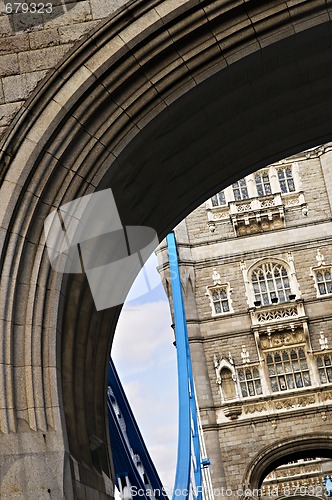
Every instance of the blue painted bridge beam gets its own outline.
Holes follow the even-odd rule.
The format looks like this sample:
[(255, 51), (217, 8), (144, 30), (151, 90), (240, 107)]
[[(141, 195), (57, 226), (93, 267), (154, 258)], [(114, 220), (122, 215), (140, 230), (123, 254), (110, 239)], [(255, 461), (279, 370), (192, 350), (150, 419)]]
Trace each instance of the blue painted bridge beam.
[[(197, 410), (191, 362), (185, 311), (179, 268), (176, 242), (174, 233), (172, 232), (166, 238), (167, 242), (170, 267), (176, 341), (177, 354), (178, 376), (179, 419), (178, 430), (178, 447), (177, 464), (173, 500), (186, 500), (192, 496), (198, 500), (201, 500), (202, 494), (201, 460), (198, 427)], [(191, 484), (192, 473), (194, 473), (195, 485)]]
[(128, 498), (138, 498), (141, 500), (169, 500), (145, 444), (112, 360), (110, 358), (108, 376), (108, 393), (107, 398), (110, 434), (111, 438), (112, 457), (116, 476), (123, 487), (127, 488), (126, 492), (122, 491), (122, 496)]

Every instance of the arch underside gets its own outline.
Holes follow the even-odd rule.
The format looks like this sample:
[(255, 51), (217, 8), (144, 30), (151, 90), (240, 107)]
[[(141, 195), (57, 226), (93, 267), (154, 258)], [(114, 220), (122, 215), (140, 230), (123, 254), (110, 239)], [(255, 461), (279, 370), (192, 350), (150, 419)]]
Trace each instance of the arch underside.
[[(63, 415), (68, 436), (70, 455), (77, 461), (82, 481), (98, 489), (103, 489), (102, 473), (111, 476), (106, 419), (105, 390), (107, 360), (120, 308), (96, 312), (85, 275), (60, 276), (51, 270), (44, 246), (43, 221), (52, 209), (79, 196), (108, 187), (112, 189), (123, 225), (145, 225), (155, 229), (160, 240), (187, 214), (219, 189), (259, 168), (289, 155), (332, 139), (332, 67), (330, 14), (325, 2), (306, 1), (305, 10), (301, 1), (292, 8), (285, 6), (274, 10), (275, 2), (236, 2), (199, 1), (177, 2), (151, 0), (133, 2), (83, 41), (41, 86), (27, 103), (6, 136), (1, 149), (1, 184), (3, 205), (0, 209), (2, 256), (1, 261), (3, 341), (8, 348), (3, 348), (3, 375), (9, 395), (2, 406), (3, 433), (18, 432), (21, 419), (34, 431), (58, 430)], [(92, 451), (91, 443), (97, 437), (101, 445)], [(15, 342), (21, 342), (23, 349), (14, 348)]]

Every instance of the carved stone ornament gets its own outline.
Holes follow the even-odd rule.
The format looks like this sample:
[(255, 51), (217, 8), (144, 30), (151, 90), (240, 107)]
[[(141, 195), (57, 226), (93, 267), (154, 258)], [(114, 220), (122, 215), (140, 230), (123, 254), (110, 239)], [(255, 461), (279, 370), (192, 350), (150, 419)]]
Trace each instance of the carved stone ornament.
[(221, 285), (221, 276), (219, 272), (217, 272), (216, 268), (213, 268), (213, 272), (211, 277), (214, 285)]
[(323, 253), (322, 255), (320, 251), (318, 248), (316, 258), (317, 264), (318, 266), (325, 265), (325, 261)]
[(298, 330), (294, 332), (290, 331), (283, 333), (273, 333), (262, 335), (260, 339), (261, 347), (265, 349), (273, 347), (280, 347), (284, 346), (297, 344), (305, 342), (305, 336), (303, 331)]
[(241, 356), (243, 364), (248, 363), (250, 363), (250, 356), (248, 351), (247, 350), (245, 345), (242, 345), (242, 349)]
[(284, 319), (294, 318), (298, 318), (298, 311), (296, 305), (292, 305), (288, 307), (276, 307), (269, 310), (263, 311), (257, 311), (257, 317), (258, 323), (272, 322)]
[(246, 263), (243, 261), (240, 262), (240, 267), (242, 271), (246, 271), (247, 269)]
[(217, 384), (221, 385), (221, 377), (220, 375), (223, 368), (230, 370), (233, 380), (237, 378), (236, 377), (234, 366), (234, 362), (230, 352), (229, 354), (229, 358), (228, 359), (220, 355), (220, 359), (217, 358), (216, 354), (214, 354), (214, 366), (216, 374), (216, 380)]
[(321, 397), (322, 401), (331, 401), (332, 399), (332, 391), (328, 391), (323, 393), (322, 392)]
[(319, 342), (321, 349), (322, 350), (329, 349), (328, 340), (325, 336), (323, 331), (321, 331), (320, 334)]
[(228, 405), (223, 406), (223, 409), (225, 416), (231, 420), (235, 420), (236, 419), (241, 415), (242, 411), (242, 406), (238, 404)]
[(280, 410), (281, 409), (293, 409), (298, 408), (305, 407), (311, 404), (315, 404), (316, 400), (314, 395), (311, 395), (307, 396), (302, 396), (290, 398), (285, 399), (276, 401), (274, 405), (276, 409)]
[(267, 404), (265, 403), (255, 403), (257, 404), (253, 404), (244, 406), (244, 413), (249, 414), (255, 413), (258, 412), (263, 412), (268, 410)]

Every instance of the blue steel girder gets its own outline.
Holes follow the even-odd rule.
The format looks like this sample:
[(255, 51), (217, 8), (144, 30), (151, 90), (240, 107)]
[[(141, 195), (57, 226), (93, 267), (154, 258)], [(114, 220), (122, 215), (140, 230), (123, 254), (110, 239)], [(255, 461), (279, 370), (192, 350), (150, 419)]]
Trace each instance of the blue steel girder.
[[(122, 479), (126, 478), (136, 494), (132, 495), (145, 500), (150, 500), (154, 498), (162, 500), (168, 500), (166, 493), (145, 444), (130, 406), (115, 368), (113, 361), (110, 358), (108, 377), (108, 385), (111, 390), (108, 391), (108, 409), (112, 454), (115, 472), (116, 476)], [(138, 455), (141, 463), (141, 473), (138, 469), (134, 459), (134, 455)], [(142, 478), (142, 470), (145, 471)]]
[[(187, 500), (191, 495), (198, 500), (201, 500), (202, 494), (201, 460), (197, 414), (197, 410), (189, 344), (185, 310), (180, 277), (176, 242), (174, 233), (172, 232), (167, 236), (167, 240), (173, 301), (174, 320), (175, 326), (178, 370), (178, 401), (179, 399), (178, 449), (177, 464), (173, 500)], [(191, 485), (190, 481), (192, 472), (194, 472), (195, 485)], [(192, 456), (195, 458), (195, 464), (193, 464)]]

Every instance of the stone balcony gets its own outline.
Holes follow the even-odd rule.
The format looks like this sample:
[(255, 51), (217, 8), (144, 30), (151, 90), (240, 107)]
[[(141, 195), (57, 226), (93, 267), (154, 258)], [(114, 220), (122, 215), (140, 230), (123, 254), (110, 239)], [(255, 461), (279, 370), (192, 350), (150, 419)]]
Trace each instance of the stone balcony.
[(238, 236), (278, 229), (285, 227), (285, 208), (301, 206), (303, 211), (307, 211), (304, 196), (302, 192), (282, 194), (276, 193), (261, 197), (250, 198), (246, 200), (236, 201), (231, 201), (226, 205), (207, 208), (208, 220), (208, 224), (211, 232), (214, 232), (217, 223), (224, 222), (230, 219), (235, 232)]
[(208, 209), (208, 218), (210, 230), (214, 231), (216, 222), (226, 220), (230, 218), (236, 234), (240, 235), (245, 234), (284, 227), (284, 204), (280, 193), (275, 194), (259, 198), (255, 198), (239, 201), (233, 201), (224, 206), (212, 207)]
[(324, 485), (324, 478), (327, 474), (331, 475), (332, 464), (331, 460), (322, 458), (305, 458), (284, 464), (276, 468), (265, 477), (261, 487), (261, 499), (270, 498), (274, 496), (294, 497), (326, 498), (326, 491)]
[(285, 226), (285, 217), (283, 201), (280, 194), (274, 194), (274, 195), (257, 198), (240, 202), (231, 202), (229, 206), (230, 210), (230, 217), (236, 234), (241, 235), (268, 230), (277, 229)]
[(303, 301), (299, 299), (292, 301), (262, 306), (257, 306), (249, 309), (252, 325), (252, 329), (262, 333), (271, 332), (285, 329), (286, 328), (294, 331), (298, 326), (302, 326), (306, 318)]

